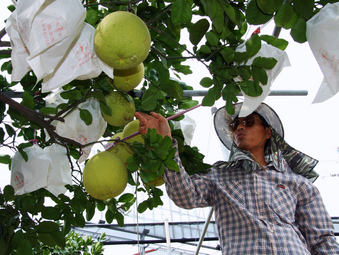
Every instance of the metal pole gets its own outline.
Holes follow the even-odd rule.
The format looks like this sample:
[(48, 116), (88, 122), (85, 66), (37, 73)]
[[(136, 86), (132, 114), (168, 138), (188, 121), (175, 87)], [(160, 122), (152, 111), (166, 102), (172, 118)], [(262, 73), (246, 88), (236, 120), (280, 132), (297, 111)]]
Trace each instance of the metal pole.
[(169, 223), (167, 218), (166, 217), (164, 221), (165, 227), (166, 238), (167, 248), (167, 254), (170, 255), (171, 255), (171, 243), (170, 236), (169, 227)]
[(198, 245), (197, 244), (197, 248), (195, 254), (196, 255), (198, 255), (204, 239), (205, 233), (206, 235), (207, 229), (208, 227), (213, 214), (214, 208), (213, 210), (213, 206), (210, 211), (204, 226), (204, 228), (201, 234)]
[[(270, 96), (306, 96), (308, 95), (308, 91), (306, 90), (272, 90), (269, 95)], [(202, 97), (207, 95), (208, 91), (209, 90), (184, 90), (183, 95), (183, 96), (190, 97)], [(3, 93), (9, 97), (12, 98), (22, 98), (23, 94), (23, 92), (5, 91), (1, 93)], [(133, 92), (136, 97), (140, 97), (143, 95), (144, 91), (133, 91)], [(243, 94), (239, 94), (240, 97)]]

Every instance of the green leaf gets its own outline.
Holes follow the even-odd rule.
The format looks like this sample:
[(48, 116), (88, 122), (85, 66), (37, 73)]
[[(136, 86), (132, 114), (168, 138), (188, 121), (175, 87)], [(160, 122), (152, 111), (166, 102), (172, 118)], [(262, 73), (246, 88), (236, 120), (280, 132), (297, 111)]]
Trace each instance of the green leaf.
[(6, 201), (11, 201), (14, 197), (14, 188), (10, 185), (6, 185), (3, 190), (4, 197)]
[(95, 211), (95, 203), (90, 201), (87, 203), (86, 212), (86, 220), (89, 221), (94, 217)]
[[(12, 237), (11, 242), (11, 244), (16, 250), (17, 248), (22, 240), (23, 240), (25, 235), (23, 234), (22, 230), (19, 230), (15, 232)], [(0, 237), (2, 236), (0, 233)]]
[(240, 26), (240, 23), (238, 19), (237, 18), (236, 12), (234, 8), (231, 4), (225, 5), (227, 4), (222, 3), (222, 5), (223, 9), (232, 22), (237, 25)]
[(306, 34), (306, 22), (304, 19), (300, 18), (297, 23), (293, 26), (290, 33), (295, 42), (303, 43), (307, 41)]
[(85, 21), (86, 22), (92, 25), (93, 26), (95, 26), (98, 20), (98, 13), (100, 13), (96, 10), (92, 9), (87, 9)]
[(30, 109), (34, 109), (35, 102), (33, 97), (28, 91), (24, 91), (23, 94), (22, 98), (23, 98), (22, 102), (20, 103), (24, 106)]
[(12, 128), (13, 127), (7, 124), (5, 124), (6, 131), (8, 135), (8, 136), (12, 137), (15, 133), (15, 130)]
[(265, 69), (271, 69), (276, 65), (277, 61), (277, 60), (272, 57), (267, 58), (265, 57), (259, 57), (261, 56), (257, 57), (253, 60), (252, 66), (261, 67)]
[(80, 227), (84, 227), (85, 225), (85, 221), (84, 217), (81, 213), (77, 213), (75, 214), (75, 218), (76, 224)]
[(138, 213), (142, 213), (146, 211), (148, 207), (148, 201), (146, 201), (148, 200), (144, 201), (138, 205), (137, 209)]
[(258, 53), (261, 47), (261, 40), (258, 34), (254, 34), (246, 43), (246, 50), (248, 53), (248, 58), (252, 57)]
[(220, 99), (221, 94), (221, 90), (214, 86), (214, 87), (209, 89), (208, 94), (203, 98), (202, 103), (203, 106), (213, 106), (215, 102), (219, 97)]
[(107, 222), (107, 223), (111, 224), (114, 219), (114, 214), (111, 210), (107, 210), (105, 214), (105, 218)]
[(261, 11), (257, 5), (257, 4), (256, 0), (252, 0), (248, 3), (246, 11), (246, 18), (248, 23), (254, 25), (258, 25), (263, 24), (269, 21), (273, 16), (272, 14), (266, 14)]
[(134, 194), (128, 193), (124, 193), (126, 194), (121, 195), (118, 200), (118, 202), (123, 202), (121, 203), (128, 202), (129, 202), (133, 200), (134, 198)]
[(124, 226), (124, 217), (122, 213), (118, 212), (117, 212), (115, 216), (115, 217), (117, 221), (119, 226), (122, 227)]
[(57, 114), (57, 109), (52, 107), (43, 107), (38, 111), (41, 113), (47, 115), (53, 115)]
[(80, 118), (84, 121), (87, 126), (91, 124), (92, 124), (93, 118), (91, 113), (86, 109), (81, 109), (80, 107), (79, 111), (80, 109)]
[(35, 229), (40, 232), (44, 233), (48, 233), (56, 231), (60, 230), (59, 229), (59, 225), (57, 223), (50, 221), (43, 221), (38, 224), (40, 225), (37, 225)]
[(278, 10), (279, 6), (281, 6), (284, 2), (284, 0), (257, 0), (257, 4), (260, 9), (263, 13), (269, 14), (273, 14)]
[(239, 83), (239, 84), (243, 92), (247, 95), (253, 97), (257, 97), (261, 95), (263, 91), (261, 87), (260, 86), (256, 86), (254, 82), (252, 81), (243, 81)]
[(265, 69), (254, 66), (252, 68), (253, 73), (253, 77), (254, 79), (258, 78), (258, 80), (262, 85), (266, 85), (268, 81), (268, 78), (267, 73)]
[(198, 21), (190, 28), (189, 33), (190, 34), (189, 37), (190, 42), (194, 45), (198, 45), (198, 44), (201, 40), (205, 34), (208, 30), (210, 25), (207, 19), (203, 18), (205, 19), (201, 19)]
[(212, 31), (208, 31), (210, 32), (207, 32), (205, 36), (206, 36), (207, 41), (213, 46), (218, 46), (219, 42), (219, 37)]
[(301, 14), (301, 18), (308, 20), (309, 19), (312, 17), (313, 11), (315, 5), (315, 1), (313, 0), (292, 0), (293, 5), (295, 9), (296, 10)]
[(235, 57), (235, 53), (234, 49), (233, 49), (230, 47), (226, 47), (219, 52), (221, 53), (223, 58), (228, 64), (232, 63)]
[(49, 220), (53, 220), (56, 221), (60, 219), (61, 215), (60, 211), (58, 207), (45, 207), (43, 211), (41, 213), (42, 217)]
[(287, 47), (289, 42), (287, 40), (280, 38), (275, 38), (274, 36), (268, 35), (262, 35), (260, 36), (261, 40), (265, 41), (269, 44), (275, 47), (276, 47), (281, 50), (285, 50)]
[(11, 159), (9, 155), (0, 155), (0, 163), (5, 164), (10, 164), (11, 160)]
[(191, 21), (192, 17), (192, 10), (190, 4), (185, 0), (177, 0), (172, 4), (171, 11), (171, 19), (174, 25), (175, 24), (188, 23)]
[(167, 168), (172, 171), (180, 171), (179, 167), (175, 160), (174, 160), (171, 158), (167, 158), (164, 162)]
[(207, 88), (211, 87), (214, 83), (214, 82), (211, 78), (207, 77), (205, 77), (200, 81), (200, 85), (205, 88)]
[(32, 247), (30, 241), (27, 239), (22, 239), (20, 242), (16, 251), (16, 254), (23, 254), (28, 255), (33, 254), (32, 251)]
[(50, 233), (52, 236), (55, 242), (59, 247), (64, 248), (65, 246), (65, 238), (64, 234), (60, 231), (55, 231)]
[(286, 29), (290, 29), (298, 20), (298, 16), (294, 11), (292, 6), (290, 3), (286, 3), (281, 6), (280, 7), (274, 18), (276, 26), (285, 28)]
[(51, 247), (55, 247), (57, 244), (57, 243), (51, 233), (38, 233), (38, 239), (44, 244)]
[(166, 81), (161, 83), (159, 87), (168, 94), (177, 99), (181, 100), (183, 96), (183, 88), (178, 84), (180, 83), (174, 80), (168, 80)]

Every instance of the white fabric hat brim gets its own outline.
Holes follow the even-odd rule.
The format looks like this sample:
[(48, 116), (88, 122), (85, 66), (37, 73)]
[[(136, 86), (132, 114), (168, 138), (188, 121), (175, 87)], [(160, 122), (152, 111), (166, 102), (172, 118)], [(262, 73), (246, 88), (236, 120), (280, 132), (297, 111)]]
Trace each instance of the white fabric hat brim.
[[(222, 107), (217, 110), (214, 116), (214, 126), (217, 134), (221, 142), (229, 149), (231, 149), (233, 141), (232, 137), (232, 133), (229, 129), (229, 125), (239, 114), (240, 110), (242, 106), (242, 102), (234, 105), (235, 110), (235, 114), (232, 115), (228, 114), (225, 107)], [(274, 128), (281, 137), (284, 138), (284, 132), (282, 123), (279, 117), (275, 111), (265, 103), (261, 103), (254, 112), (260, 114), (267, 122), (272, 128)]]

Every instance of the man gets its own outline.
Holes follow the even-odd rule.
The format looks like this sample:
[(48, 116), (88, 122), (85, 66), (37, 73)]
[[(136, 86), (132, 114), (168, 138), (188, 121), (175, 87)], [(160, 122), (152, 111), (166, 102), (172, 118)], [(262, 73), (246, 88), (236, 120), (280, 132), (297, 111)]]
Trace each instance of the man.
[[(339, 254), (339, 247), (334, 235), (332, 221), (326, 210), (318, 190), (310, 181), (314, 181), (318, 176), (313, 170), (317, 161), (289, 146), (283, 139), (284, 134), (281, 122), (276, 113), (267, 105), (263, 103), (251, 114), (243, 118), (237, 118), (242, 104), (235, 104), (236, 115), (230, 116), (223, 107), (215, 113), (214, 122), (216, 131), (223, 144), (231, 150), (229, 162), (218, 162), (205, 174), (188, 175), (183, 168), (177, 152), (174, 158), (180, 167), (180, 172), (172, 172), (167, 169), (164, 175), (168, 195), (179, 207), (187, 209), (210, 206), (214, 208), (220, 243), (223, 254), (282, 254), (290, 255), (321, 254)], [(146, 133), (148, 128), (156, 128), (159, 134), (171, 136), (170, 128), (165, 118), (158, 114), (152, 113), (153, 117), (145, 114), (136, 113), (136, 117), (140, 120), (140, 133)], [(173, 138), (173, 147), (178, 145)]]

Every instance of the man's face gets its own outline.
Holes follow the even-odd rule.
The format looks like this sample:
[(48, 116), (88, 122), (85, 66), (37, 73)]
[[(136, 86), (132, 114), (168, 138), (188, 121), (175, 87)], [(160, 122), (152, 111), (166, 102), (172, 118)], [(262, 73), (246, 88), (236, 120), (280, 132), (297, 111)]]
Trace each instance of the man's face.
[[(246, 117), (242, 118), (238, 118), (240, 121), (238, 126), (233, 126), (232, 135), (234, 141), (237, 146), (241, 149), (245, 150), (250, 151), (255, 148), (262, 148), (263, 150), (267, 139), (271, 138), (271, 132), (269, 128), (263, 126), (258, 114), (254, 113)], [(254, 126), (245, 126), (244, 121), (247, 117), (247, 120), (253, 121), (254, 116)], [(248, 119), (251, 118), (252, 116), (252, 119)]]

